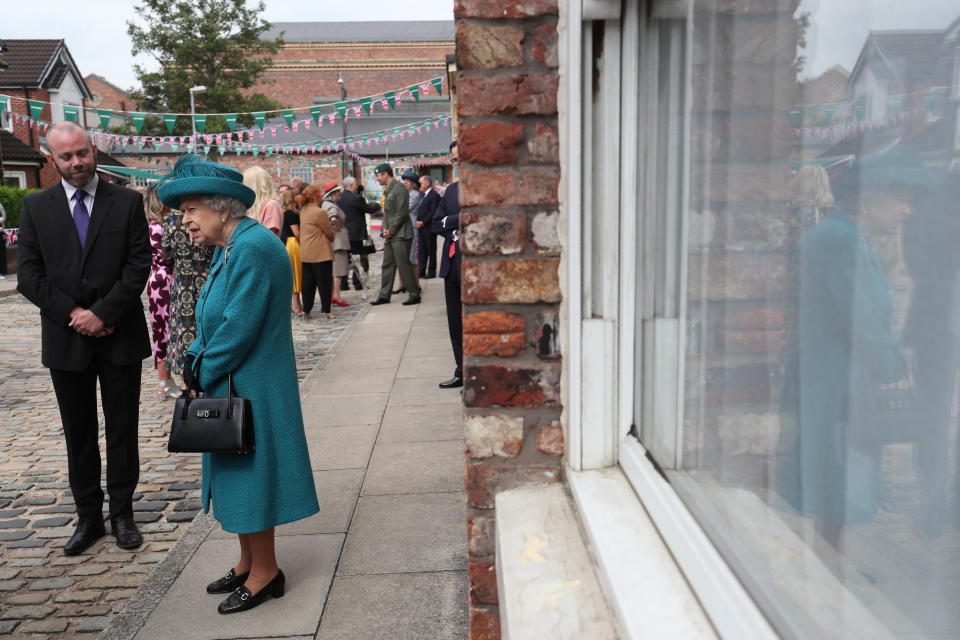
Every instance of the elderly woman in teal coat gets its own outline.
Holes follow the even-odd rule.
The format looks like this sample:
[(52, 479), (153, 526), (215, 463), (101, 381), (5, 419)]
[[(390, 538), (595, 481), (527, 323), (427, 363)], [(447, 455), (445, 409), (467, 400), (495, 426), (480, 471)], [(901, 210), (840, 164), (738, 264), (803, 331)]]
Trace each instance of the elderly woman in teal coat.
[(879, 156), (867, 156), (856, 160), (835, 187), (838, 203), (834, 210), (805, 234), (799, 246), (797, 335), (784, 386), (788, 412), (796, 416), (796, 429), (782, 433), (779, 485), (781, 493), (799, 512), (816, 517), (823, 538), (839, 549), (843, 527), (871, 522), (882, 499), (882, 442), (878, 420), (883, 419), (878, 405), (885, 386), (903, 380), (907, 370), (902, 345), (893, 325), (893, 303), (889, 282), (874, 244), (874, 238), (899, 236), (917, 190), (931, 186), (934, 177), (910, 153), (895, 151)]
[(199, 160), (197, 156), (184, 156), (157, 190), (164, 203), (183, 212), (183, 223), (195, 242), (215, 245), (209, 275), (196, 306), (197, 338), (188, 351), (185, 382), (212, 397), (227, 396), (227, 376), (231, 373), (235, 393), (252, 401), (256, 449), (250, 454), (203, 454), (202, 497), (205, 512), (212, 503), (214, 515), (224, 530), (239, 535), (240, 557), (229, 573), (207, 586), (208, 593), (230, 593), (218, 608), (220, 613), (233, 613), (253, 608), (269, 598), (283, 596), (285, 580), (275, 558), (274, 527), (311, 516), (319, 510), (303, 425), (288, 305), (292, 292), (292, 273), (287, 251), (271, 231), (245, 215), (255, 196), (242, 182), (242, 174), (229, 167)]

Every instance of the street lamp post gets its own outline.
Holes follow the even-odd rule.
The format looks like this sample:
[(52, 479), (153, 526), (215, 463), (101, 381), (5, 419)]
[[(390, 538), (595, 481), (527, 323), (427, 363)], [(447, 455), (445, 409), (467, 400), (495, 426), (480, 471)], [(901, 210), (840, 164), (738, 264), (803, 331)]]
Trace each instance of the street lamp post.
[[(342, 141), (343, 147), (341, 167), (341, 179), (345, 178), (348, 174), (347, 165), (346, 140), (348, 132), (346, 114), (342, 121)], [(341, 99), (344, 103), (347, 98), (347, 92), (342, 72), (338, 72), (338, 82), (340, 89)]]
[(195, 94), (205, 92), (207, 88), (201, 85), (192, 87), (189, 89), (190, 99), (191, 121), (193, 148), (193, 152), (196, 152), (197, 144), (197, 136), (195, 116)]

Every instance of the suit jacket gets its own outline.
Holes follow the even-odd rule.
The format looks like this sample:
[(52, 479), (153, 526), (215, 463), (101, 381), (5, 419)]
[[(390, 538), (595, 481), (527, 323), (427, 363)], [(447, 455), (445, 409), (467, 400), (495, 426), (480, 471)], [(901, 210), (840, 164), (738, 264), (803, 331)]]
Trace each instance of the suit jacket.
[[(118, 365), (133, 364), (149, 356), (151, 351), (141, 297), (151, 269), (151, 250), (142, 197), (136, 192), (101, 180), (97, 187), (85, 244), (81, 247), (64, 188), (60, 183), (23, 199), (18, 262), (18, 291), (37, 306), (41, 311), (42, 363), (49, 368), (76, 371), (86, 368), (94, 356)], [(100, 338), (82, 336), (69, 326), (69, 312), (75, 305), (89, 309), (115, 332), (111, 335)]]
[(392, 239), (403, 240), (412, 240), (414, 235), (409, 214), (409, 194), (407, 190), (399, 180), (393, 179), (385, 188), (383, 229), (390, 231)]
[[(459, 198), (459, 182), (454, 182), (448, 186), (433, 216), (431, 230), (445, 238), (439, 272), (439, 277), (446, 278), (452, 271), (459, 273), (461, 261), (461, 253), (459, 245), (459, 215), (460, 211)], [(454, 249), (454, 257), (450, 257), (451, 245)]]
[(351, 242), (363, 241), (367, 236), (366, 214), (374, 213), (380, 210), (380, 203), (369, 203), (365, 198), (350, 190), (344, 190), (340, 200), (339, 205), (346, 217), (345, 225)]
[(435, 189), (431, 188), (424, 196), (417, 211), (417, 220), (425, 223), (424, 229), (429, 229), (434, 214), (442, 199), (440, 195)]

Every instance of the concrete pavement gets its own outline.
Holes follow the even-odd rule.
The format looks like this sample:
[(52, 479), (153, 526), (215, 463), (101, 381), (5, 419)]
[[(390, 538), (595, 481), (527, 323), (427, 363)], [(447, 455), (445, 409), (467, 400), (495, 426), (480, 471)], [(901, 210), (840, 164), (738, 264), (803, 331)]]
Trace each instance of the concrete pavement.
[(245, 613), (221, 617), (215, 609), (224, 596), (206, 595), (204, 585), (227, 571), (236, 559), (236, 537), (221, 531), (209, 518), (199, 517), (156, 572), (135, 595), (102, 637), (147, 640), (181, 637), (202, 639), (283, 638), (427, 640), (467, 637), (467, 562), (461, 397), (458, 390), (439, 390), (436, 384), (450, 376), (454, 365), (448, 337), (441, 279), (425, 280), (424, 304), (401, 307), (402, 296), (395, 296), (391, 304), (371, 308), (354, 324), (336, 356), (305, 378), (301, 388), (307, 436), (321, 508), (317, 516), (278, 528), (278, 559), (287, 577), (287, 595)]

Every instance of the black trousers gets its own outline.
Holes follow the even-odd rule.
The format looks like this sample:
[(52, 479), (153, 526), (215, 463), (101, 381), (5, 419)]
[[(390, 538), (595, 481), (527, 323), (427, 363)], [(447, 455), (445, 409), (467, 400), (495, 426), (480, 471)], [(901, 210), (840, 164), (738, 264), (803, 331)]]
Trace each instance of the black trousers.
[(319, 289), (322, 313), (330, 313), (332, 296), (332, 261), (312, 263), (302, 262), (302, 305), (305, 313), (310, 313), (314, 305), (315, 293)]
[(456, 364), (455, 376), (463, 378), (463, 335), (461, 289), (461, 277), (459, 259), (451, 267), (449, 273), (444, 279), (444, 289), (449, 333)]
[(104, 496), (101, 486), (101, 459), (98, 441), (98, 426), (96, 387), (99, 378), (102, 407), (105, 419), (107, 470), (106, 475), (110, 517), (132, 513), (132, 498), (139, 479), (138, 425), (141, 378), (141, 364), (119, 365), (95, 359), (84, 371), (50, 370), (52, 380), (60, 411), (68, 457), (69, 482), (79, 518), (101, 518)]
[(429, 277), (435, 277), (437, 270), (437, 234), (431, 232), (427, 227), (417, 229), (417, 232), (420, 236), (418, 263), (421, 275)]

